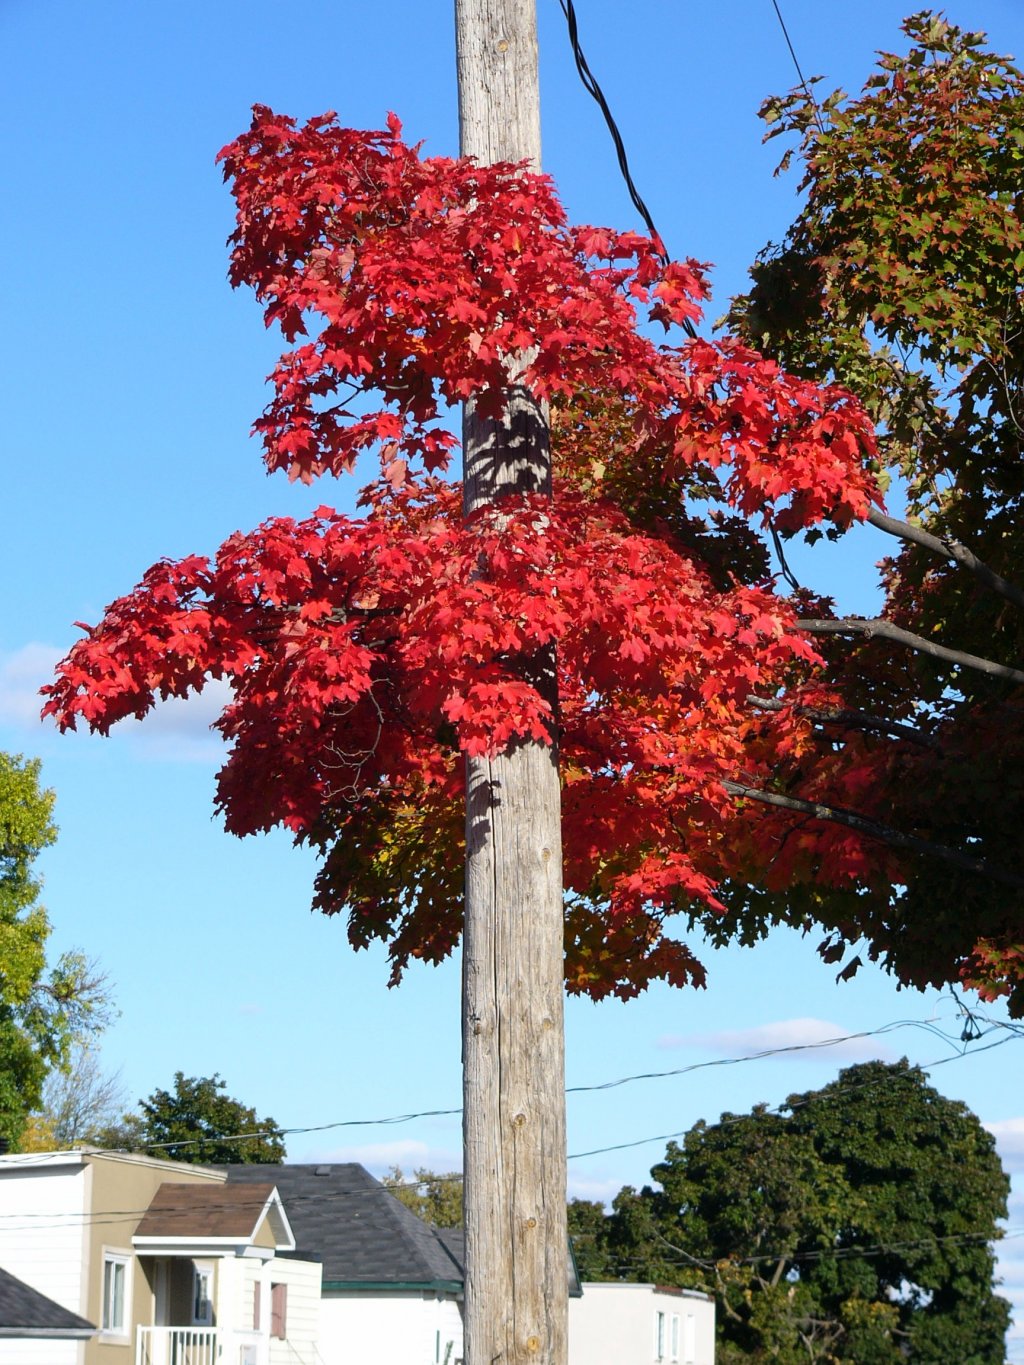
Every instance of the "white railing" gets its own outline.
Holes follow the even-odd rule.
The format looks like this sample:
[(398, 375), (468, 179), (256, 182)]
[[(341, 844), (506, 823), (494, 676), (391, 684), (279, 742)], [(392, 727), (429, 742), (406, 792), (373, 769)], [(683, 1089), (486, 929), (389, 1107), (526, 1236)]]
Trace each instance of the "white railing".
[(138, 1326), (136, 1365), (220, 1365), (218, 1334), (216, 1328)]
[(266, 1365), (266, 1340), (259, 1332), (231, 1332), (215, 1328), (138, 1326), (135, 1365)]

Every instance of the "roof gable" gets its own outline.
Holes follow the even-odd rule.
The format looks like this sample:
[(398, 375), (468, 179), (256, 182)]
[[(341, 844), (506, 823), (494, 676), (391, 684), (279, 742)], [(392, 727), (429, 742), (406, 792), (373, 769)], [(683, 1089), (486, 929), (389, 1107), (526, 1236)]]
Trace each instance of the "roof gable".
[(152, 1250), (156, 1247), (195, 1246), (233, 1248), (242, 1253), (247, 1249), (294, 1250), (294, 1237), (275, 1185), (264, 1177), (262, 1181), (241, 1185), (221, 1184), (212, 1189), (185, 1183), (163, 1182), (156, 1192), (133, 1237), (133, 1244), (140, 1249)]
[(0, 1337), (85, 1338), (94, 1335), (95, 1327), (85, 1319), (67, 1309), (0, 1268)]
[(286, 1208), (300, 1253), (315, 1253), (323, 1262), (323, 1289), (355, 1287), (430, 1287), (461, 1291), (463, 1270), (439, 1239), (436, 1231), (394, 1197), (382, 1184), (356, 1163), (267, 1166), (227, 1165), (228, 1188), (264, 1181), (270, 1171)]

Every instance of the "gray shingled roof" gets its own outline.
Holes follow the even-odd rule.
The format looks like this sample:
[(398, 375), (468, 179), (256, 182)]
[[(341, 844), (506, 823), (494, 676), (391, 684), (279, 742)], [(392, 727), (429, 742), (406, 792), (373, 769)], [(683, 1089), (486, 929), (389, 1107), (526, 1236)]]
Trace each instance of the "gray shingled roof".
[(323, 1287), (435, 1287), (456, 1291), (462, 1288), (463, 1270), (434, 1230), (391, 1194), (358, 1163), (274, 1166), (263, 1164), (225, 1166), (229, 1181), (272, 1182), (277, 1186), (295, 1237), (297, 1254), (311, 1253), (323, 1262)]
[(68, 1310), (24, 1283), (0, 1267), (0, 1337), (43, 1337), (84, 1338), (95, 1333), (95, 1327), (85, 1319)]

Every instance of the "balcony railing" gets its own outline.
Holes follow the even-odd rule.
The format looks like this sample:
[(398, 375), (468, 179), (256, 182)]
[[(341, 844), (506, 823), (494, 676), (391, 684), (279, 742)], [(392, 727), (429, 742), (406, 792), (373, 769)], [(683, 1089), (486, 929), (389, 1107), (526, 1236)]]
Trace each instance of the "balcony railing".
[(135, 1365), (264, 1365), (266, 1359), (264, 1338), (257, 1332), (229, 1332), (217, 1328), (138, 1326)]

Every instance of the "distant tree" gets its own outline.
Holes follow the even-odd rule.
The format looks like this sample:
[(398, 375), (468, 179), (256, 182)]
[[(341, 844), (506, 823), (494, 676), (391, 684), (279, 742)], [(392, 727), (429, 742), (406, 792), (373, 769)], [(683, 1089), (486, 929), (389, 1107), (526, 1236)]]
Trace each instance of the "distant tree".
[(39, 762), (0, 752), (0, 1139), (19, 1147), (31, 1111), (38, 1108), (48, 1072), (67, 1067), (73, 1040), (101, 1027), (109, 1020), (110, 1006), (105, 976), (83, 954), (67, 952), (48, 970), (45, 948), (51, 929), (47, 912), (39, 902), (40, 882), (33, 874), (33, 864), (40, 853), (54, 842), (57, 832), (52, 820), (54, 793), (39, 787)]
[(30, 1117), (21, 1141), (22, 1151), (65, 1149), (84, 1144), (96, 1145), (96, 1138), (117, 1125), (127, 1097), (119, 1073), (111, 1074), (103, 1071), (97, 1051), (87, 1042), (79, 1042), (73, 1047), (66, 1069), (52, 1071), (44, 1084), (40, 1109)]
[(173, 1091), (155, 1090), (148, 1099), (140, 1101), (141, 1129), (133, 1128), (132, 1115), (126, 1115), (124, 1133), (133, 1147), (159, 1148), (157, 1154), (175, 1160), (193, 1163), (279, 1163), (285, 1158), (285, 1144), (272, 1117), (257, 1118), (256, 1111), (224, 1093), (227, 1084), (216, 1074), (207, 1078), (186, 1078), (182, 1072), (176, 1072)]
[[(610, 1257), (607, 1239), (609, 1221), (603, 1203), (576, 1198), (568, 1202), (568, 1229), (577, 1268), (581, 1281), (620, 1278), (620, 1273), (613, 1274), (609, 1265)], [(615, 1272), (621, 1272), (621, 1267), (616, 1265)]]
[(791, 1096), (779, 1114), (758, 1106), (748, 1115), (724, 1114), (717, 1124), (698, 1123), (651, 1173), (660, 1188), (623, 1189), (606, 1224), (590, 1242), (596, 1253), (587, 1274), (704, 1288), (718, 1300), (719, 1365), (769, 1360), (780, 1365), (1002, 1365), (1010, 1306), (994, 1292), (994, 1243), (1009, 1187), (990, 1136), (964, 1104), (941, 1097), (906, 1061), (893, 1065), (876, 1062), (850, 1068), (821, 1090)]
[(382, 1179), (382, 1183), (406, 1206), (427, 1222), (442, 1228), (461, 1227), (463, 1220), (462, 1177), (460, 1172), (437, 1173), (424, 1168), (416, 1168), (410, 1181), (399, 1167), (395, 1164)]

